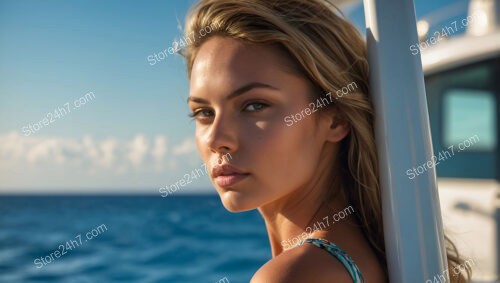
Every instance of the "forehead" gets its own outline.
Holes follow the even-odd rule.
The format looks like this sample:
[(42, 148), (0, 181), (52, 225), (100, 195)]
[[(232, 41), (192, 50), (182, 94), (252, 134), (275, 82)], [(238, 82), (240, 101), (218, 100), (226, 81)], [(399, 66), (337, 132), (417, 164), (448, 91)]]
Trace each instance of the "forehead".
[(286, 53), (276, 45), (269, 45), (253, 44), (240, 40), (219, 36), (214, 36), (205, 42), (198, 51), (192, 67), (190, 82), (191, 92), (196, 93), (199, 89), (204, 89), (211, 85), (218, 86), (236, 87), (249, 81), (258, 81), (265, 82), (271, 79), (280, 79), (281, 76), (289, 75), (297, 72), (294, 64)]

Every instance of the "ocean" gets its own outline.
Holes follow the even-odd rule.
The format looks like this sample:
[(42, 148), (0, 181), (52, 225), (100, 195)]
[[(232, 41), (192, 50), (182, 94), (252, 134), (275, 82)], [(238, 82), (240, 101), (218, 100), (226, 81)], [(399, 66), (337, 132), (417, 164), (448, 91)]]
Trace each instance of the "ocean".
[(157, 196), (0, 196), (0, 283), (55, 282), (73, 283), (84, 282), (221, 282), (228, 283), (248, 282), (256, 270), (271, 257), (270, 249), (264, 222), (258, 212), (231, 213), (225, 210), (217, 195), (183, 196), (170, 195), (164, 198)]

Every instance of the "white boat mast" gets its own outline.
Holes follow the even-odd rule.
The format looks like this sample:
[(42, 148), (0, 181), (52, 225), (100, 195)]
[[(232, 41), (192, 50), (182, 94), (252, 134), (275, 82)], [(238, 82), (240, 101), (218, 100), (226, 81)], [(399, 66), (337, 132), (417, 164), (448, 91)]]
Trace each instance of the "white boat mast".
[(435, 170), (433, 166), (416, 178), (410, 179), (406, 171), (433, 161), (433, 152), (422, 68), (420, 54), (412, 55), (408, 47), (418, 41), (413, 0), (364, 0), (365, 15), (367, 28), (366, 32), (370, 65), (370, 82), (376, 116), (375, 127), (378, 150), (383, 207), (384, 231), (390, 282), (434, 282), (434, 278), (443, 278), (442, 282), (449, 282), (439, 200), (437, 191)]

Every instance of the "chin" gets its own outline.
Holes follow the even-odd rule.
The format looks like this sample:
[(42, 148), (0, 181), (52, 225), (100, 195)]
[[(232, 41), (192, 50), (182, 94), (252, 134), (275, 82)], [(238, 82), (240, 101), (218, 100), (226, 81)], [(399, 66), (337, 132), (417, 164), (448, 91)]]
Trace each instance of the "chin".
[(252, 210), (257, 208), (259, 206), (252, 201), (250, 196), (245, 195), (240, 192), (230, 190), (228, 191), (219, 192), (220, 199), (223, 205), (228, 211), (236, 213), (237, 212), (242, 212)]

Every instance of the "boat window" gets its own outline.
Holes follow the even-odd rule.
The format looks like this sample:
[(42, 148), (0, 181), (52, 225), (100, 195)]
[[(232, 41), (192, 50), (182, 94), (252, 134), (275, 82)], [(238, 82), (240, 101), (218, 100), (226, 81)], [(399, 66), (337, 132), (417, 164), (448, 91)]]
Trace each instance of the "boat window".
[(436, 172), (438, 177), (486, 179), (498, 179), (500, 171), (497, 164), (499, 164), (498, 133), (499, 120), (498, 113), (500, 89), (499, 71), (500, 67), (500, 58), (496, 57), (464, 66), (451, 68), (447, 70), (427, 76), (425, 80), (434, 154), (436, 162)]
[(494, 151), (497, 143), (496, 104), (494, 94), (489, 91), (485, 91), (474, 89), (457, 88), (448, 90), (444, 93), (443, 108), (443, 141), (445, 148), (454, 145), (459, 145), (465, 141), (471, 141), (471, 146), (466, 150), (483, 151)]

